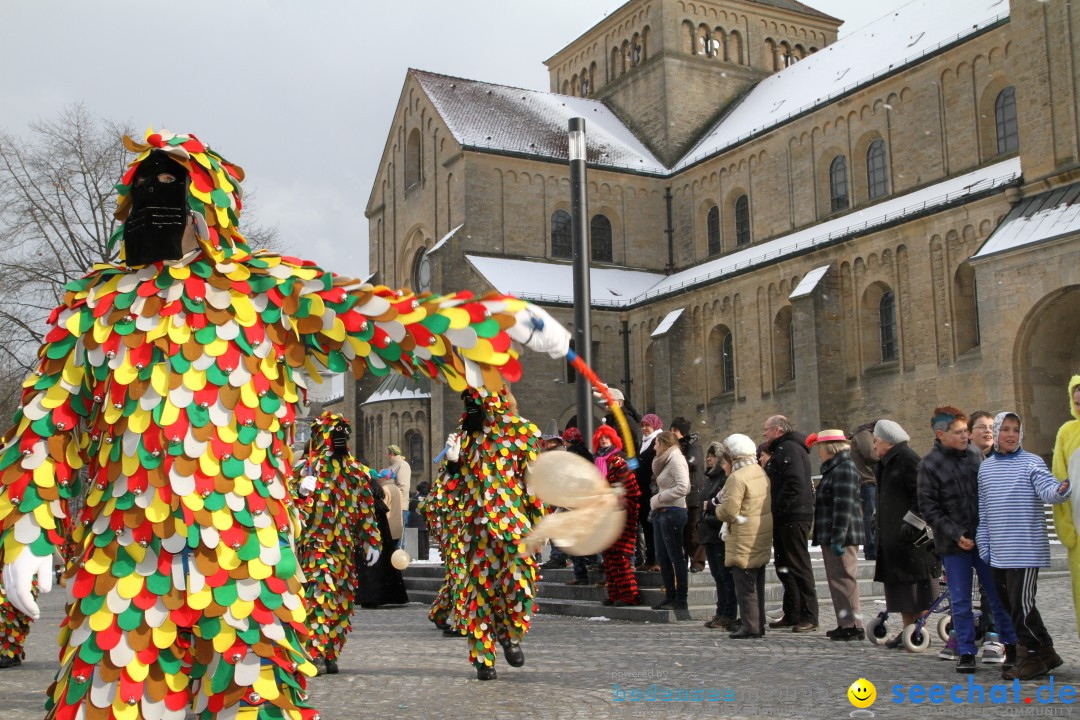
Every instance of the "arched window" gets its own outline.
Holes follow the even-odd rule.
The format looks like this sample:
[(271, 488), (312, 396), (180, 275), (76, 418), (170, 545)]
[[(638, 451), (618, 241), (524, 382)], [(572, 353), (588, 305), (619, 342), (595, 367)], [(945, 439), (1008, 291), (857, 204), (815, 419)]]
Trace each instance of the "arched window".
[(421, 136), (418, 128), (414, 128), (409, 134), (406, 145), (405, 172), (405, 183), (406, 189), (411, 189), (419, 185), (421, 178)]
[(748, 196), (744, 194), (738, 197), (734, 205), (735, 215), (735, 223), (736, 245), (741, 246), (749, 244), (751, 240), (750, 213), (749, 208)]
[(848, 194), (848, 181), (846, 165), (846, 160), (843, 155), (837, 155), (830, 164), (829, 176), (830, 184), (831, 212), (849, 208)]
[(714, 255), (719, 254), (721, 250), (720, 217), (719, 208), (715, 205), (710, 208), (707, 217), (707, 225), (708, 255)]
[(417, 293), (422, 293), (431, 290), (431, 267), (426, 248), (422, 248), (417, 254), (414, 260), (412, 276), (412, 289)]
[(558, 258), (572, 258), (573, 254), (571, 223), (571, 217), (569, 213), (561, 209), (554, 212), (551, 219), (551, 256)]
[(735, 364), (733, 344), (733, 334), (729, 331), (725, 335), (722, 341), (721, 370), (720, 374), (722, 381), (721, 387), (723, 392), (734, 392), (735, 388)]
[(868, 194), (870, 201), (885, 196), (888, 191), (887, 180), (885, 146), (884, 141), (880, 138), (873, 141), (868, 148), (866, 161), (867, 167)]
[[(426, 467), (424, 452), (424, 442), (423, 435), (419, 432), (415, 430), (410, 430), (406, 435), (406, 443), (409, 461), (411, 467), (418, 470)], [(413, 480), (414, 486), (417, 480)]]
[(1019, 142), (1015, 90), (1013, 86), (1008, 86), (999, 93), (995, 102), (995, 117), (998, 155), (1018, 150)]
[(590, 225), (590, 235), (592, 251), (592, 260), (602, 262), (612, 262), (613, 255), (612, 246), (612, 229), (611, 224), (607, 217), (602, 214), (597, 214), (592, 219)]
[(892, 291), (887, 291), (881, 297), (879, 304), (880, 345), (882, 362), (894, 361), (898, 359), (898, 340), (896, 316), (895, 296)]

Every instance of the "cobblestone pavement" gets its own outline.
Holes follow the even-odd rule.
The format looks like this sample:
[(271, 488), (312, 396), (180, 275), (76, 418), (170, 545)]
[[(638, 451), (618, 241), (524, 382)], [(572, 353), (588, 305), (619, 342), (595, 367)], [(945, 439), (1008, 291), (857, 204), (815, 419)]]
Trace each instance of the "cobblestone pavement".
[[(972, 681), (984, 687), (986, 705), (937, 704), (894, 704), (893, 685), (932, 684), (965, 684), (957, 694), (968, 700), (967, 676), (957, 675), (952, 664), (936, 658), (937, 640), (932, 654), (918, 655), (876, 647), (867, 642), (831, 643), (823, 632), (833, 626), (831, 604), (822, 599), (822, 630), (805, 636), (772, 630), (763, 641), (733, 641), (724, 632), (705, 629), (698, 621), (651, 625), (539, 615), (524, 644), (526, 666), (515, 670), (499, 659), (497, 682), (476, 682), (462, 640), (444, 638), (426, 619), (427, 607), (415, 603), (404, 607), (360, 611), (341, 663), (342, 674), (312, 680), (312, 698), (326, 720), (357, 718), (591, 718), (720, 716), (735, 718), (847, 718), (854, 709), (845, 696), (849, 684), (864, 676), (877, 686), (878, 698), (872, 709), (877, 718), (1080, 717), (1080, 711), (1063, 704), (1041, 705), (1035, 695), (1042, 682), (1024, 683), (1018, 691), (1020, 704), (989, 705), (991, 686), (1000, 680), (996, 666), (979, 669)], [(43, 598), (43, 619), (32, 632), (27, 661), (21, 668), (0, 671), (0, 719), (23, 720), (42, 717), (43, 692), (56, 668), (55, 631), (62, 612), (62, 591)], [(1044, 579), (1039, 588), (1038, 603), (1066, 663), (1054, 676), (1055, 687), (1080, 684), (1080, 649), (1067, 575)], [(617, 693), (647, 692), (655, 682), (657, 688), (685, 689), (731, 697), (727, 702), (648, 702), (616, 701)], [(868, 618), (884, 606), (870, 600), (863, 609)]]

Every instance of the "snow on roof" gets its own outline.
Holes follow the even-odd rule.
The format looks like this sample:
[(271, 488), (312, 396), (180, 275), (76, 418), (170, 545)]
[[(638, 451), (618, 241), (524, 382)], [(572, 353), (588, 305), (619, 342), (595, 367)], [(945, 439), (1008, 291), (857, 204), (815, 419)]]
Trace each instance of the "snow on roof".
[(789, 296), (789, 299), (796, 299), (811, 294), (814, 289), (831, 266), (827, 265), (813, 269), (803, 277), (794, 290)]
[[(668, 276), (645, 271), (616, 268), (592, 268), (590, 274), (593, 306), (623, 307), (715, 280), (741, 270), (778, 261), (788, 256), (837, 240), (869, 232), (878, 227), (947, 205), (961, 199), (1010, 184), (1021, 175), (1020, 159), (1015, 157), (935, 184), (721, 257)], [(496, 290), (541, 303), (573, 303), (573, 269), (571, 264), (539, 260), (524, 260), (466, 255), (466, 259)], [(795, 294), (811, 279), (809, 273), (796, 288)], [(818, 268), (811, 273), (819, 272), (823, 275), (826, 268)]]
[(427, 253), (431, 254), (438, 250), (457, 234), (457, 232), (463, 227), (464, 223), (457, 226), (450, 231), (433, 246)]
[(653, 331), (650, 336), (653, 337), (659, 337), (666, 334), (683, 313), (686, 308), (679, 308), (668, 313), (657, 327)]
[[(466, 255), (468, 262), (493, 286), (500, 292), (538, 302), (573, 303), (573, 268), (572, 264), (535, 260), (526, 260)], [(590, 268), (590, 286), (593, 305), (617, 307), (628, 304), (630, 300), (657, 284), (664, 276), (658, 273), (617, 268), (595, 268)]]
[(1070, 234), (1080, 232), (1080, 182), (1036, 195), (1016, 204), (1006, 217), (990, 236), (974, 257), (980, 258)]
[(431, 398), (430, 385), (430, 380), (419, 375), (416, 379), (409, 379), (397, 373), (391, 373), (385, 377), (376, 390), (362, 405), (394, 400), (427, 399)]
[(463, 145), (495, 151), (518, 153), (550, 160), (568, 160), (568, 119), (582, 116), (586, 121), (587, 161), (590, 165), (660, 174), (668, 172), (665, 167), (602, 102), (594, 100), (523, 89), (442, 75), (414, 69), (410, 71), (429, 98), (457, 141)]
[(875, 227), (948, 204), (962, 198), (1008, 184), (1020, 176), (1020, 161), (1018, 157), (994, 164), (876, 204), (831, 220), (758, 244), (674, 274), (669, 276), (632, 301), (639, 302), (648, 298), (673, 292), (747, 268), (779, 260), (786, 256), (842, 238), (869, 231)]
[(1009, 15), (1009, 0), (913, 0), (894, 11), (760, 82), (693, 147), (673, 169), (678, 170), (730, 147), (752, 135), (777, 125), (790, 118), (919, 59), (940, 48), (996, 22)]

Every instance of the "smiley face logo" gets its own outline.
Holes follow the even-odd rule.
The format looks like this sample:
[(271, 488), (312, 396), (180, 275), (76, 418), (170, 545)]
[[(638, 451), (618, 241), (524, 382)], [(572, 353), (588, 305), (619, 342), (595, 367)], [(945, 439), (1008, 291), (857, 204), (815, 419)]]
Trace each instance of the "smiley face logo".
[(854, 707), (862, 709), (869, 708), (874, 702), (876, 698), (876, 689), (874, 685), (864, 678), (860, 678), (849, 687), (847, 693), (849, 700)]

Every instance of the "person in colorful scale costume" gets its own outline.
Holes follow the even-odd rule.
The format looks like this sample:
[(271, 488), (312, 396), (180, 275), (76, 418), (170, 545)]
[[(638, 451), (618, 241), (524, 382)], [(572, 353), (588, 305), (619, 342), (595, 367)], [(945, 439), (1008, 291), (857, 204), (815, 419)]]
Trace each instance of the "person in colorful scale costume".
[(445, 560), (450, 575), (449, 595), (454, 605), (448, 617), (453, 629), (466, 635), (471, 661), (480, 680), (495, 679), (496, 641), (501, 644), (508, 664), (517, 668), (525, 663), (520, 643), (528, 629), (533, 615), (537, 569), (534, 558), (525, 550), (523, 540), (542, 513), (542, 503), (530, 496), (525, 485), (525, 466), (539, 454), (540, 431), (535, 425), (517, 415), (516, 403), (507, 389), (494, 392), (482, 389), (464, 391), (465, 410), (459, 431), (448, 438), (443, 482), (450, 510), (444, 514), (452, 540)]
[(603, 552), (603, 565), (608, 597), (602, 604), (620, 607), (641, 605), (641, 599), (633, 566), (637, 532), (638, 505), (641, 495), (635, 475), (621, 454), (623, 443), (615, 429), (609, 425), (600, 425), (593, 435), (593, 445), (594, 461), (601, 474), (612, 487), (621, 487), (621, 502), (626, 512), (626, 522), (622, 532), (614, 543)]
[(244, 172), (191, 135), (149, 131), (142, 143), (125, 137), (126, 148), (137, 154), (118, 186), (118, 229), (111, 240), (122, 244), (121, 262), (98, 264), (81, 280), (68, 284), (63, 302), (52, 314), (37, 371), (25, 381), (22, 404), (0, 450), (0, 560), (7, 599), (33, 620), (40, 614), (32, 593), (35, 579), (49, 572), (69, 500), (79, 494), (78, 473), (85, 466), (91, 485), (74, 531), (79, 554), (68, 570), (66, 619), (62, 622), (60, 666), (47, 700), (48, 718), (184, 718), (191, 709), (198, 718), (318, 718), (306, 701), (305, 678), (316, 671), (306, 655), (307, 619), (293, 542), (297, 531), (286, 485), (297, 402), (304, 391), (299, 371), (318, 363), (331, 370), (440, 377), (456, 390), (515, 379), (521, 372), (511, 339), (556, 355), (568, 344), (568, 333), (539, 309), (509, 296), (423, 295), (341, 279), (308, 262), (249, 249), (238, 229)]
[(319, 673), (334, 674), (338, 672), (337, 661), (351, 628), (351, 617), (356, 601), (357, 573), (353, 557), (356, 549), (369, 565), (379, 559), (381, 538), (375, 518), (375, 502), (368, 470), (353, 457), (347, 443), (352, 430), (347, 420), (339, 414), (324, 412), (312, 425), (306, 460), (298, 469), (298, 483), (294, 484), (293, 499), (298, 508), (301, 528), (297, 548), (297, 558), (305, 579), (305, 603), (309, 613), (307, 651)]
[(432, 542), (435, 546), (444, 564), (444, 580), (429, 611), (429, 620), (440, 630), (449, 636), (459, 633), (451, 628), (449, 618), (453, 604), (451, 596), (451, 566), (449, 559), (455, 542), (454, 531), (459, 525), (450, 521), (453, 497), (447, 494), (446, 485), (447, 478), (445, 472), (440, 472), (435, 475), (429, 494), (422, 507)]
[[(1070, 412), (1073, 419), (1067, 421), (1060, 427), (1056, 436), (1052, 459), (1052, 472), (1059, 481), (1069, 480), (1075, 485), (1080, 479), (1080, 375), (1073, 375), (1067, 386)], [(1080, 504), (1075, 497), (1060, 504), (1052, 505), (1056, 532), (1062, 543), (1067, 549), (1076, 617), (1080, 624), (1080, 542), (1078, 536), (1080, 525)]]

